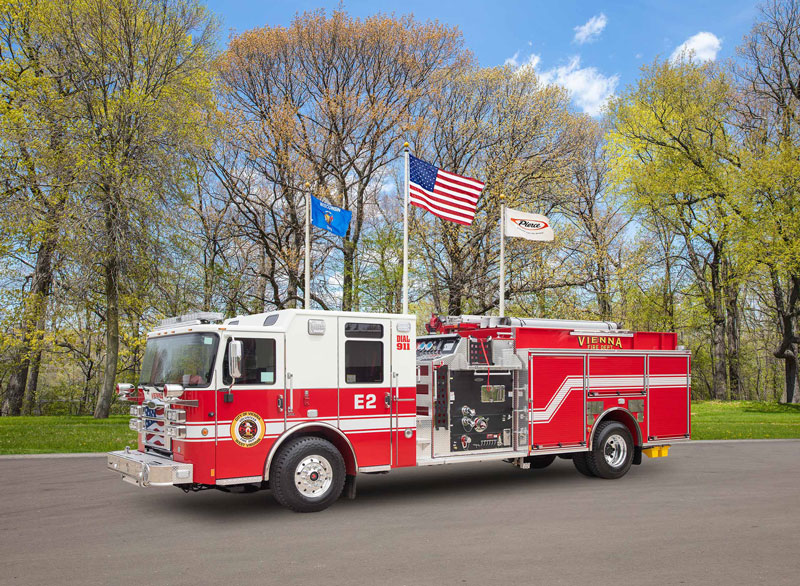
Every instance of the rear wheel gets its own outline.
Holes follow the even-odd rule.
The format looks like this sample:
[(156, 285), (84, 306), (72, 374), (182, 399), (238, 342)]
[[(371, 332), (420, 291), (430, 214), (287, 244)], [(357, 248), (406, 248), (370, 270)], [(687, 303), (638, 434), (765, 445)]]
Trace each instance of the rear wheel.
[(343, 489), (345, 481), (345, 467), (343, 458), (333, 444), (319, 437), (308, 436), (291, 439), (280, 449), (270, 469), (270, 487), (277, 501), (288, 508), (297, 512), (315, 512), (325, 509), (338, 499)]
[(595, 434), (592, 450), (586, 454), (586, 460), (589, 467), (596, 476), (607, 479), (614, 479), (623, 476), (630, 468), (633, 460), (634, 450), (632, 435), (626, 426), (616, 421), (605, 421), (600, 424)]
[(589, 477), (594, 477), (595, 475), (590, 468), (588, 464), (585, 451), (578, 453), (574, 453), (572, 456), (572, 460), (575, 467), (582, 475)]

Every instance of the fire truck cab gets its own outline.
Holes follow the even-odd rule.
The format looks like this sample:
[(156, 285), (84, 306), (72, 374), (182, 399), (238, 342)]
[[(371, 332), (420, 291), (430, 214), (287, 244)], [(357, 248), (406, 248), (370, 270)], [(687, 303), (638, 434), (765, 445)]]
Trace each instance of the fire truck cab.
[(283, 310), (220, 321), (220, 315), (203, 313), (167, 320), (148, 336), (139, 384), (118, 386), (120, 399), (131, 401), (131, 428), (138, 432), (138, 448), (108, 453), (108, 467), (138, 487), (175, 485), (188, 492), (212, 488), (230, 491), (270, 489), (281, 504), (300, 512), (323, 510), (343, 493), (353, 499), (357, 474), (387, 472), (394, 468), (502, 459), (524, 468), (544, 468), (558, 456), (572, 459), (577, 470), (588, 477), (619, 478), (644, 455), (666, 456), (669, 444), (690, 438), (690, 355), (677, 347), (675, 333), (629, 332), (612, 323), (471, 316), (444, 319), (434, 334), (418, 337), (414, 315), (292, 310)]

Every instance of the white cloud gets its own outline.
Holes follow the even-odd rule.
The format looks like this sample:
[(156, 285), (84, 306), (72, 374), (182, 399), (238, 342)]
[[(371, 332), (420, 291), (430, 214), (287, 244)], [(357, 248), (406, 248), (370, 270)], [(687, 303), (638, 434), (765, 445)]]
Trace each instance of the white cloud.
[(573, 41), (579, 44), (583, 44), (588, 42), (592, 42), (597, 39), (607, 24), (607, 17), (601, 12), (600, 14), (593, 17), (583, 25), (574, 27), (575, 33)]
[(688, 39), (674, 50), (670, 58), (673, 62), (681, 59), (694, 57), (700, 61), (714, 61), (718, 53), (721, 48), (722, 42), (717, 36), (709, 32), (699, 32)]
[(535, 69), (539, 65), (541, 58), (539, 54), (532, 54), (524, 61), (520, 64), (519, 57), (519, 51), (512, 56), (504, 61), (504, 65), (509, 65), (516, 69), (523, 69), (529, 67)]
[(531, 54), (526, 62), (523, 63), (520, 67), (521, 69), (526, 68), (531, 68), (535, 70), (538, 66), (541, 60), (540, 55), (536, 54)]
[(554, 68), (544, 72), (540, 76), (543, 82), (547, 84), (556, 84), (564, 87), (570, 92), (575, 103), (586, 113), (592, 116), (597, 116), (607, 101), (613, 94), (619, 80), (619, 75), (606, 76), (593, 67), (580, 68), (580, 56), (574, 56), (567, 65)]
[(517, 51), (513, 56), (505, 59), (504, 64), (505, 65), (510, 65), (515, 68), (519, 66), (518, 59), (519, 55), (519, 51)]

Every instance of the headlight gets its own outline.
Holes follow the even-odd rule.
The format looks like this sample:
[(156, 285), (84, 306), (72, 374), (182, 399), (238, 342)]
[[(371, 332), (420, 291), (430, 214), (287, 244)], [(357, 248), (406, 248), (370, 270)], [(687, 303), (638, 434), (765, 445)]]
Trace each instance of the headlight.
[(166, 419), (173, 422), (182, 423), (186, 421), (186, 413), (184, 410), (174, 409), (166, 409), (165, 412)]
[(142, 406), (138, 405), (132, 405), (129, 410), (129, 412), (130, 416), (135, 417), (141, 417), (142, 415), (143, 410)]
[(178, 425), (176, 426), (166, 426), (166, 436), (176, 439), (186, 438), (186, 427), (182, 425)]
[(139, 432), (141, 431), (142, 427), (142, 423), (140, 419), (131, 419), (129, 422), (129, 428), (134, 431)]

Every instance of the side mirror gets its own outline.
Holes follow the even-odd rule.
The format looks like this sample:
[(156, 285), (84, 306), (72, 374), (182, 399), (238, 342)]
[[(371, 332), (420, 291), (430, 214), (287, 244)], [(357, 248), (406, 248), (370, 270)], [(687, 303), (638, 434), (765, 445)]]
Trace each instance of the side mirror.
[(228, 367), (230, 375), (234, 380), (242, 376), (242, 366), (243, 344), (241, 341), (232, 340), (229, 346)]

